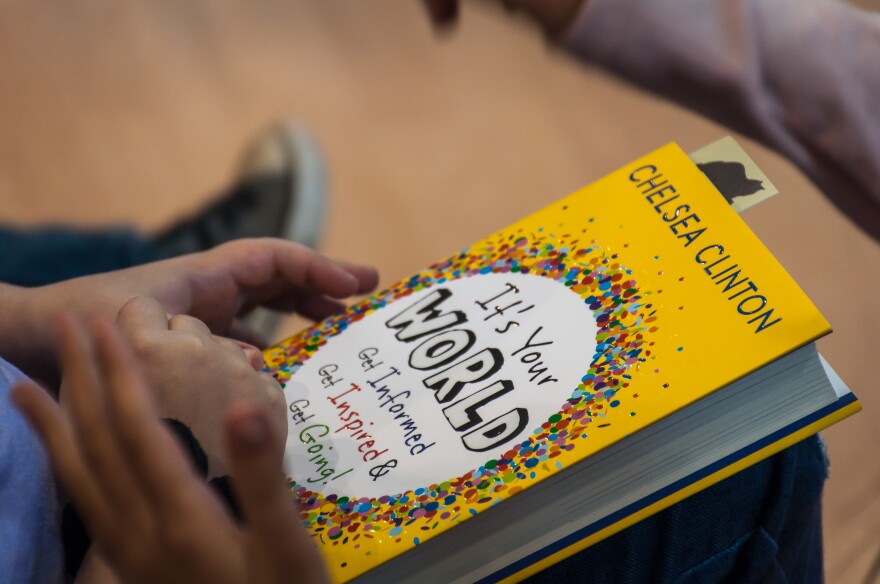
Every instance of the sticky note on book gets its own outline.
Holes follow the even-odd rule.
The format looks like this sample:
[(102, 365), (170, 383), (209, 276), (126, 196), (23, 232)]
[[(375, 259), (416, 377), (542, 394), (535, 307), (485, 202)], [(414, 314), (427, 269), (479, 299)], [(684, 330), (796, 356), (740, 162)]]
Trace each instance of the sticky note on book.
[(737, 212), (739, 213), (779, 193), (779, 191), (737, 142), (729, 135), (690, 154), (690, 157)]

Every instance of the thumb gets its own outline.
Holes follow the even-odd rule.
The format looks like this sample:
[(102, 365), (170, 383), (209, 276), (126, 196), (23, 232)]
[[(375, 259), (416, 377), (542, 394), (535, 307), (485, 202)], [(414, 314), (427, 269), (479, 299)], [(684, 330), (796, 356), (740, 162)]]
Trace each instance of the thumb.
[(267, 413), (257, 406), (240, 404), (232, 407), (227, 415), (226, 426), (227, 452), (232, 480), (239, 506), (243, 514), (252, 546), (251, 569), (261, 582), (286, 582), (298, 575), (304, 583), (324, 581), (324, 574), (317, 550), (302, 524), (298, 509), (279, 469), (283, 448), (272, 429)]
[(266, 412), (256, 405), (244, 404), (237, 404), (232, 406), (227, 414), (226, 427), (226, 446), (232, 478), (239, 501), (248, 522), (259, 523), (283, 510), (288, 517), (296, 515), (296, 509), (292, 504), (289, 492), (285, 486), (279, 463), (282, 457), (282, 447), (272, 430)]

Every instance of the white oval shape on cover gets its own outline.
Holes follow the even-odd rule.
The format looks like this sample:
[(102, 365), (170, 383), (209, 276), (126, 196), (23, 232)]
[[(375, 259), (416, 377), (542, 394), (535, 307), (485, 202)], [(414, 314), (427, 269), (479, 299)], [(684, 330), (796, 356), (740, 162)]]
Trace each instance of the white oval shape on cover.
[(369, 314), (326, 342), (290, 379), (285, 388), (289, 409), (289, 431), (285, 455), (285, 469), (300, 484), (313, 491), (359, 499), (392, 495), (454, 479), (500, 456), (561, 409), (589, 367), (596, 350), (597, 325), (585, 301), (560, 282), (538, 276), (515, 273), (488, 273), (441, 283), (405, 296)]

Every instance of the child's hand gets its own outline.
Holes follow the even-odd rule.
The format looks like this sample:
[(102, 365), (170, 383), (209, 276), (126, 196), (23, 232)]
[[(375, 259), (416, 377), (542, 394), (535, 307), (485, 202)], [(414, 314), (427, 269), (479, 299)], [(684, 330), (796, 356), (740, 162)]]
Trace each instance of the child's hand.
[(21, 289), (9, 286), (3, 287), (4, 310), (0, 317), (0, 353), (26, 373), (58, 386), (48, 324), (51, 316), (63, 311), (84, 317), (95, 313), (114, 318), (125, 302), (139, 295), (157, 300), (168, 313), (191, 315), (206, 323), (214, 333), (253, 342), (256, 336), (242, 327), (235, 317), (258, 305), (289, 312), (295, 311), (309, 318), (320, 319), (342, 308), (338, 300), (370, 291), (377, 283), (377, 272), (370, 267), (332, 260), (298, 244), (275, 239), (250, 239), (231, 242), (208, 251), (112, 272), (79, 278), (35, 289)]
[[(133, 348), (152, 394), (160, 417), (179, 420), (190, 428), (209, 460), (209, 478), (228, 474), (223, 447), (223, 416), (231, 404), (238, 400), (260, 405), (270, 416), (272, 433), (283, 444), (287, 431), (286, 403), (280, 386), (271, 375), (260, 372), (263, 362), (261, 353), (254, 347), (213, 335), (205, 324), (192, 317), (180, 315), (169, 317), (159, 303), (152, 299), (140, 297), (131, 300), (122, 307), (117, 318), (119, 329)], [(63, 403), (68, 392), (76, 389), (62, 386), (61, 398)], [(275, 464), (280, 467), (281, 458)]]
[(238, 501), (248, 526), (239, 528), (207, 485), (197, 477), (172, 434), (158, 419), (142, 376), (126, 342), (108, 320), (95, 320), (88, 333), (75, 321), (68, 317), (59, 319), (58, 333), (67, 399), (63, 413), (49, 395), (31, 383), (21, 384), (13, 390), (13, 400), (40, 436), (47, 449), (55, 471), (80, 511), (99, 550), (123, 582), (194, 582), (267, 584), (323, 581), (324, 574), (314, 546), (302, 526), (277, 465), (282, 449), (267, 418), (260, 409), (239, 403), (227, 416), (228, 454)]

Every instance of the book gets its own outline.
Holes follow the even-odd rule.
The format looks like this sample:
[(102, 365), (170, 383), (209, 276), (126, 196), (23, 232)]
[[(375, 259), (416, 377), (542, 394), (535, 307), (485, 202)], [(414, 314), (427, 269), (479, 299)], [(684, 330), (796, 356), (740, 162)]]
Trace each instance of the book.
[(859, 410), (859, 402), (817, 352), (813, 341), (830, 332), (828, 323), (700, 169), (676, 144), (670, 144), (362, 301), (266, 351), (267, 367), (283, 385), (289, 411), (285, 464), (291, 488), (335, 582), (475, 582), (514, 581), (543, 569)]

